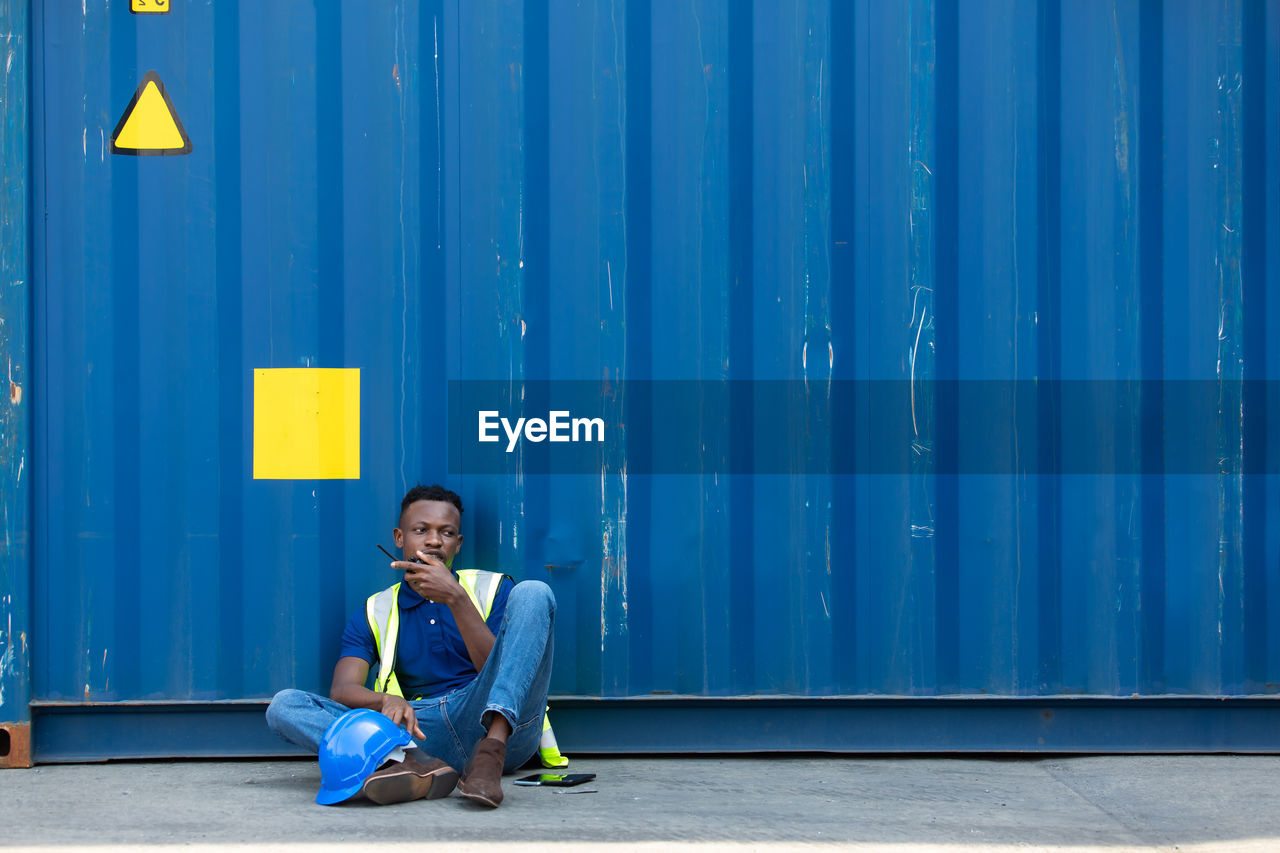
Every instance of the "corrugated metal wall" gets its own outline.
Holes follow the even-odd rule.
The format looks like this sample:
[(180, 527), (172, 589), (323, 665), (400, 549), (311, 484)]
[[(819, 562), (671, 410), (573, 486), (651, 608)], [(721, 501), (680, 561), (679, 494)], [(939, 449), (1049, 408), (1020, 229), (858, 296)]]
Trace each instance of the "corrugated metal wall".
[[(1280, 491), (1271, 407), (1242, 409), (1229, 381), (1279, 378), (1279, 211), (1280, 3), (1015, 0), (570, 2), (174, 3), (170, 15), (133, 17), (123, 3), (34, 3), (35, 331), (33, 693), (41, 701), (204, 700), (264, 697), (283, 687), (326, 688), (344, 617), (391, 578), (373, 543), (388, 540), (399, 495), (416, 481), (448, 480), (465, 495), (465, 564), (550, 581), (560, 601), (553, 693), (593, 696), (1259, 694), (1280, 684)], [(870, 450), (896, 461), (898, 475), (652, 475), (630, 469), (626, 446), (609, 445), (597, 474), (449, 475), (444, 411), (448, 379), (1025, 380), (1222, 380), (1225, 394), (1209, 452), (1221, 456), (1223, 475), (1154, 475), (1184, 428), (1157, 398), (1096, 453), (1116, 454), (1116, 474), (1059, 476), (1033, 463), (1025, 474), (956, 476), (944, 461), (970, 444), (1029, 459), (1063, 421), (1051, 408), (1030, 419), (1033, 431), (978, 429), (964, 406), (880, 413), (902, 440)], [(361, 369), (361, 479), (304, 481), (252, 480), (253, 370), (283, 366)], [(146, 70), (158, 72), (194, 146), (187, 157), (124, 157), (109, 153), (112, 130)], [(821, 447), (869, 434), (840, 424), (804, 439)]]
[(31, 387), (29, 369), (30, 299), (31, 289), (29, 229), (30, 177), (28, 168), (30, 135), (28, 106), (30, 53), (28, 10), (24, 4), (0, 6), (0, 55), (4, 70), (0, 83), (0, 360), (4, 360), (5, 381), (0, 384), (0, 767), (28, 765), (30, 760), (29, 725), (30, 674), (29, 639), (32, 597), (30, 586), (30, 487), (32, 475), (27, 454), (30, 436)]

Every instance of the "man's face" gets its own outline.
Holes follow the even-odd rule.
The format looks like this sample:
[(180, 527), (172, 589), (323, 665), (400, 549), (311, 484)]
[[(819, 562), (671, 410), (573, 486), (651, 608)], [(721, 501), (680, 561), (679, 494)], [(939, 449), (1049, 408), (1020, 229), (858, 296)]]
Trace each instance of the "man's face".
[(400, 527), (394, 529), (393, 534), (396, 547), (401, 549), (404, 560), (421, 562), (416, 553), (420, 550), (429, 555), (436, 556), (448, 566), (460, 548), (463, 540), (460, 530), (460, 514), (454, 505), (446, 501), (432, 501), (422, 500), (414, 503), (404, 510), (400, 519)]

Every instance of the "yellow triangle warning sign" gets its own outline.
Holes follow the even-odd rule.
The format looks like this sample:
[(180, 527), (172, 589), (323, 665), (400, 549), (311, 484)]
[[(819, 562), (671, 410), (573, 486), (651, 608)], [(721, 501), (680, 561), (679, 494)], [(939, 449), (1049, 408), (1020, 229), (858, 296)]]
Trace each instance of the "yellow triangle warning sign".
[(156, 71), (148, 71), (144, 76), (131, 101), (121, 117), (111, 137), (111, 153), (127, 155), (182, 155), (192, 152), (192, 144)]

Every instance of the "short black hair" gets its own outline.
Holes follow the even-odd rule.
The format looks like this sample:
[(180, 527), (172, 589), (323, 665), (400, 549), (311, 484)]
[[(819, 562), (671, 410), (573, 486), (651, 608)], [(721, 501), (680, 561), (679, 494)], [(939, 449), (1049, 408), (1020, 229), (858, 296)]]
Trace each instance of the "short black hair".
[(419, 501), (439, 501), (451, 503), (457, 508), (460, 515), (463, 511), (463, 506), (460, 496), (454, 492), (440, 485), (436, 484), (425, 486), (418, 484), (409, 490), (404, 497), (401, 504), (401, 516), (410, 505)]

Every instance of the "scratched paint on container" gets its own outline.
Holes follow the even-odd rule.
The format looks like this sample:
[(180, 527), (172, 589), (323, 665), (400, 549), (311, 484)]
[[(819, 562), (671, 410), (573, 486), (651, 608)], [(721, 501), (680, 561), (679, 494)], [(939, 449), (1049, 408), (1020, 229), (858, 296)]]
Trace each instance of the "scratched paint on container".
[[(907, 382), (914, 391), (890, 411), (858, 408), (852, 422), (753, 434), (735, 416), (759, 404), (749, 393), (689, 417), (689, 434), (710, 438), (729, 426), (734, 460), (779, 447), (793, 462), (847, 449), (891, 462), (894, 474), (725, 474), (709, 448), (687, 476), (646, 471), (649, 433), (619, 392), (602, 394), (600, 415), (623, 436), (588, 474), (541, 470), (518, 449), (500, 474), (469, 472), (452, 480), (466, 503), (464, 564), (548, 581), (559, 599), (553, 693), (593, 696), (1247, 694), (1276, 685), (1277, 487), (1242, 474), (1253, 441), (1270, 442), (1233, 380), (1276, 377), (1273, 282), (1274, 244), (1276, 12), (1236, 0), (1170, 9), (1130, 0), (1103, 9), (1032, 0), (735, 3), (728, 0), (393, 2), (363, 7), (272, 0), (255, 4), (186, 4), (167, 18), (133, 19), (122, 6), (39, 3), (37, 168), (5, 168), (5, 199), (20, 199), (32, 177), (34, 277), (15, 248), (5, 258), (5, 417), (7, 542), (20, 535), (31, 479), (44, 500), (31, 518), (36, 554), (67, 554), (64, 578), (37, 564), (33, 591), (4, 604), (41, 652), (31, 683), (38, 700), (235, 700), (328, 683), (341, 623), (386, 576), (370, 542), (386, 536), (407, 486), (446, 478), (451, 440), (443, 407), (449, 380), (507, 381), (510, 416), (540, 416), (521, 395), (522, 381), (672, 379), (793, 380), (820, 410), (833, 381)], [(255, 479), (254, 371), (360, 364), (360, 480)], [(1160, 399), (1103, 438), (1053, 434), (1073, 422), (1058, 400), (1014, 398), (1009, 422), (980, 431), (973, 400), (933, 391), (951, 380), (1204, 380), (1222, 396), (1212, 422), (1187, 424)], [(197, 145), (181, 159), (109, 157), (122, 99), (154, 68)], [(1149, 473), (1061, 477), (1053, 446)], [(953, 475), (956, 456), (974, 448), (1009, 460), (1010, 475)], [(1221, 475), (1165, 476), (1148, 461), (1187, 450)], [(24, 46), (5, 39), (6, 86), (25, 93)], [(28, 138), (24, 112), (5, 106), (5, 151)], [(43, 392), (20, 349), (28, 309)], [(26, 416), (44, 438), (26, 456)], [(26, 202), (6, 200), (5, 229)]]
[[(0, 722), (25, 724), (30, 722), (31, 664), (28, 634), (32, 616), (31, 573), (31, 471), (30, 448), (32, 401), (28, 337), (31, 330), (29, 315), (31, 292), (29, 209), (30, 176), (29, 121), (29, 13), (27, 4), (8, 4), (0, 10), (0, 60), (3, 64), (0, 93), (4, 108), (0, 116), (0, 363), (5, 374), (0, 397), (0, 560)], [(9, 756), (0, 756), (1, 765)]]

